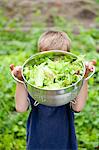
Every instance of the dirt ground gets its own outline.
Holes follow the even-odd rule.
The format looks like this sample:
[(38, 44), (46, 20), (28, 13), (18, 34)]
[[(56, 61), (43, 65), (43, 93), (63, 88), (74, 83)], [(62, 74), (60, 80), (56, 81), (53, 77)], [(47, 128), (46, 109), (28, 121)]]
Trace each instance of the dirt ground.
[(57, 16), (61, 16), (65, 18), (70, 21), (73, 20), (77, 20), (86, 27), (92, 27), (96, 26), (95, 22), (94, 21), (95, 19), (98, 15), (99, 9), (99, 5), (94, 1), (96, 0), (0, 0), (0, 5), (1, 7), (4, 11), (4, 15), (8, 17), (8, 22), (11, 22), (11, 20), (15, 19), (19, 21), (20, 22), (24, 22), (22, 25), (23, 28), (29, 28), (32, 26), (33, 22), (42, 23), (40, 22), (45, 22), (47, 25), (47, 27), (51, 27), (54, 26), (54, 17)]

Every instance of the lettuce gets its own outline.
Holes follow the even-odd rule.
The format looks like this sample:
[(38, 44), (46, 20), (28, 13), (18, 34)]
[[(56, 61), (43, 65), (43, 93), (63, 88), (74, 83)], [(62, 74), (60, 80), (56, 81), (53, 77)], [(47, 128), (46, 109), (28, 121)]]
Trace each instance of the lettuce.
[(82, 77), (83, 71), (83, 67), (82, 62), (83, 58), (82, 56), (77, 59), (70, 57), (64, 56), (58, 57), (58, 56), (54, 59), (52, 59), (47, 57), (43, 58), (43, 62), (39, 64), (32, 65), (24, 67), (24, 75), (26, 79), (28, 82), (29, 83), (37, 87), (45, 89), (58, 89), (63, 88), (67, 86), (71, 85), (76, 82)]

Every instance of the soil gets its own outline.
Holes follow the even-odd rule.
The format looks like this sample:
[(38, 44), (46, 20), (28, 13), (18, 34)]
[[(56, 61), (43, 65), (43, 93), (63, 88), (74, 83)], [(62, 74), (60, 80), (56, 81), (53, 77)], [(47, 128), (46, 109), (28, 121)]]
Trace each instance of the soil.
[(65, 18), (70, 21), (73, 20), (77, 20), (86, 27), (95, 27), (96, 25), (94, 20), (98, 15), (99, 5), (94, 1), (96, 0), (12, 0), (14, 1), (8, 0), (0, 0), (0, 5), (1, 7), (4, 11), (4, 15), (7, 16), (9, 21), (7, 22), (11, 22), (12, 19), (16, 19), (18, 22), (22, 22), (22, 27), (25, 28), (30, 28), (34, 22), (37, 22), (39, 24), (42, 22), (47, 24), (47, 27), (53, 27), (54, 25), (54, 17), (59, 16), (61, 16)]

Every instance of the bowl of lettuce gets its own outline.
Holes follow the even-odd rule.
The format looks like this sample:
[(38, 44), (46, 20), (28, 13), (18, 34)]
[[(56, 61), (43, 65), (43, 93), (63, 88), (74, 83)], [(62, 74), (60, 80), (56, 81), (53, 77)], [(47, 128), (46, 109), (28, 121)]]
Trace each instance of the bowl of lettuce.
[(49, 106), (58, 106), (63, 105), (69, 102), (75, 98), (79, 92), (82, 85), (83, 80), (85, 71), (85, 67), (83, 63), (82, 58), (81, 56), (78, 57), (71, 53), (59, 50), (52, 50), (54, 51), (50, 51), (42, 52), (38, 53), (32, 56), (27, 60), (26, 61), (23, 66), (22, 69), (23, 78), (27, 88), (28, 92), (33, 99), (39, 103)]

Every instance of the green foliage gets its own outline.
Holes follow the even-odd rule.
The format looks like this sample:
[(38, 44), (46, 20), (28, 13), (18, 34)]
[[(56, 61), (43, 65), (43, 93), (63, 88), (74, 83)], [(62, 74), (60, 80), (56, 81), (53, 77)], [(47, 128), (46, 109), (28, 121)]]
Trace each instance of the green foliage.
[[(43, 29), (41, 28), (35, 28), (35, 31), (34, 29), (28, 32), (23, 32), (20, 30), (13, 32), (1, 31), (0, 34), (0, 89), (0, 143), (0, 150), (24, 150), (26, 146), (25, 142), (26, 138), (26, 121), (28, 116), (28, 112), (20, 114), (15, 112), (15, 104), (14, 100), (15, 88), (15, 84), (10, 74), (9, 65), (12, 63), (16, 65), (22, 65), (25, 60), (33, 54), (37, 52), (37, 42), (39, 37), (43, 31)], [(98, 110), (98, 102), (99, 104), (98, 94), (99, 86), (98, 88), (99, 76), (99, 55), (97, 51), (96, 52), (96, 48), (98, 41), (99, 31), (96, 29), (87, 29), (87, 30), (80, 26), (79, 29), (79, 34), (74, 34), (72, 29), (73, 29), (74, 24), (69, 24), (64, 20), (60, 18), (56, 18), (55, 23), (60, 30), (66, 31), (69, 35), (71, 39), (72, 43), (72, 47), (71, 52), (72, 52), (78, 55), (80, 54), (84, 54), (86, 56), (86, 60), (96, 59), (97, 62), (95, 75), (89, 81), (89, 92), (88, 99), (86, 105), (84, 109), (81, 113), (77, 114), (75, 114), (75, 120), (76, 130), (79, 148), (79, 150), (89, 150), (94, 149), (94, 147), (98, 146), (98, 135), (99, 125), (98, 127), (99, 122), (98, 117), (99, 119)], [(4, 25), (6, 21), (3, 22), (3, 19), (6, 20), (6, 19), (2, 18), (2, 26)], [(64, 25), (66, 25), (66, 29), (64, 29)]]
[(99, 3), (99, 0), (96, 0), (97, 3)]
[[(28, 82), (29, 83), (35, 86), (35, 87), (47, 89), (60, 89), (71, 85), (81, 79), (81, 78), (83, 74), (83, 68), (82, 59), (83, 59), (82, 55), (77, 58), (77, 59), (74, 57), (69, 55), (67, 56), (55, 56), (55, 54), (53, 55), (50, 53), (49, 55), (45, 56), (41, 56), (41, 57), (36, 59), (36, 63), (34, 58), (32, 61), (33, 62), (24, 67), (24, 75), (26, 78), (26, 79)], [(77, 71), (79, 71), (79, 74), (76, 74)], [(54, 55), (54, 59), (53, 58), (53, 57)]]

